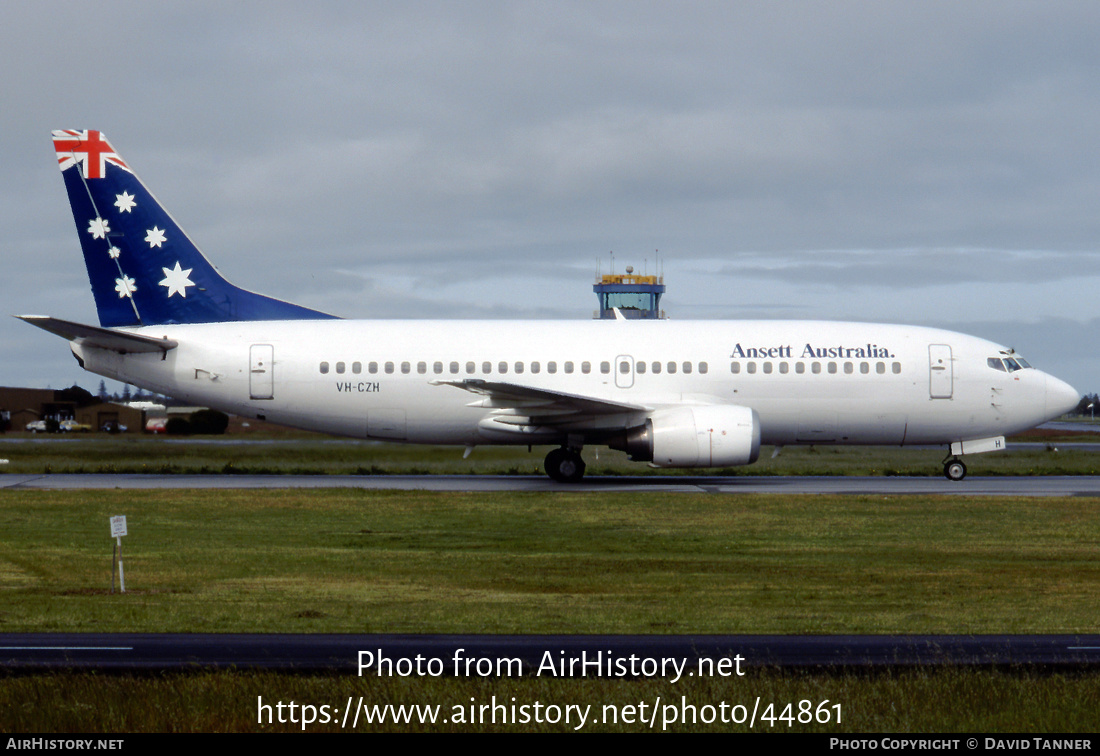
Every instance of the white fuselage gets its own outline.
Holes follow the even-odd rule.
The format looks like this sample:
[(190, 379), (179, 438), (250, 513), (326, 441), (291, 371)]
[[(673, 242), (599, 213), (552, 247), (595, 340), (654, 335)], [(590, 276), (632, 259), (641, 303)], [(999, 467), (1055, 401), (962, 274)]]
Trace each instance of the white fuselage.
[[(175, 340), (180, 346), (165, 353), (124, 354), (73, 344), (88, 370), (194, 403), (296, 427), (351, 436), (436, 444), (563, 443), (566, 436), (593, 443), (617, 430), (640, 426), (656, 411), (682, 406), (739, 405), (756, 410), (761, 443), (942, 444), (1008, 435), (1034, 426), (1071, 409), (1078, 397), (1070, 386), (1036, 369), (994, 370), (987, 361), (1007, 351), (993, 342), (949, 331), (909, 326), (803, 321), (331, 321), (252, 322), (132, 328), (129, 332)], [(457, 382), (477, 379), (628, 405), (622, 412), (593, 415), (550, 427), (498, 421), (523, 414), (522, 406), (505, 406), (443, 381)]]

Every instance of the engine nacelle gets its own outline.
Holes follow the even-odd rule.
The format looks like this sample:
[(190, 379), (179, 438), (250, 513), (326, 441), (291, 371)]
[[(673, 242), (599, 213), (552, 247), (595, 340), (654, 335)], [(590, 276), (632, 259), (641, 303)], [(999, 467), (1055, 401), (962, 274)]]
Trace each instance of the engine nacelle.
[(609, 443), (609, 447), (627, 451), (635, 461), (651, 461), (655, 467), (721, 467), (751, 464), (758, 459), (760, 446), (760, 422), (756, 411), (748, 407), (732, 405), (678, 407), (657, 411), (647, 420), (646, 424)]

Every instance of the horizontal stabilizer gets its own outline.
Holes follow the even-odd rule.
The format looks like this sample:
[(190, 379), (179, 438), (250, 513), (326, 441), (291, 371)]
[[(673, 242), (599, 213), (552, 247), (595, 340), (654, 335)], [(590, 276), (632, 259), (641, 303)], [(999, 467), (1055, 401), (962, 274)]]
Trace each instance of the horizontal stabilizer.
[(16, 317), (49, 332), (62, 337), (69, 341), (118, 352), (124, 354), (135, 353), (166, 352), (178, 346), (178, 342), (165, 338), (157, 338), (67, 321), (46, 316), (28, 315)]

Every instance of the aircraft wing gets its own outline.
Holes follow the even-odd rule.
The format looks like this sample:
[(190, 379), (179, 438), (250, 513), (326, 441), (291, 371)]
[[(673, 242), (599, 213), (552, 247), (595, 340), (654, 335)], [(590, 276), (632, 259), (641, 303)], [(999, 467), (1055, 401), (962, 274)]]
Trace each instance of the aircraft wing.
[(504, 416), (510, 415), (516, 417), (515, 424), (557, 425), (574, 423), (581, 420), (610, 415), (648, 411), (650, 408), (641, 405), (619, 402), (504, 382), (495, 382), (478, 379), (451, 380), (431, 380), (432, 385), (450, 385), (485, 397), (469, 405), (498, 410), (497, 422), (507, 422)]
[(28, 323), (73, 342), (118, 352), (123, 354), (134, 353), (166, 352), (178, 346), (178, 342), (167, 338), (157, 338), (77, 323), (45, 316), (26, 315), (16, 317)]

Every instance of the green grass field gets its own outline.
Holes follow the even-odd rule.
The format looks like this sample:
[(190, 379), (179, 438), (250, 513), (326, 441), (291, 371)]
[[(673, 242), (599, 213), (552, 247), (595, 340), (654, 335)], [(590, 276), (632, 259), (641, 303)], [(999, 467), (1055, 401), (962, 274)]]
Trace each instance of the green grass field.
[[(443, 494), (328, 490), (320, 491), (185, 491), (0, 492), (0, 630), (55, 631), (626, 633), (1094, 633), (1100, 609), (1099, 525), (1096, 500), (910, 497), (515, 494)], [(32, 675), (0, 679), (0, 731), (72, 732), (297, 730), (297, 726), (257, 724), (257, 698), (320, 704), (362, 695), (372, 703), (466, 705), (471, 698), (622, 706), (685, 697), (695, 705), (828, 700), (843, 706), (842, 724), (756, 727), (780, 731), (1089, 731), (1095, 728), (1100, 676), (943, 669), (864, 675), (802, 674), (760, 671), (738, 680), (689, 680), (394, 679), (217, 672), (146, 677), (81, 674)], [(125, 541), (128, 593), (110, 595), (109, 515), (127, 513), (130, 533)], [(359, 730), (510, 730), (509, 726), (389, 724)], [(746, 726), (683, 725), (672, 730), (746, 730)], [(639, 731), (647, 727), (619, 722), (587, 729)], [(571, 730), (564, 724), (526, 724), (518, 730)]]
[[(948, 497), (738, 496), (691, 494), (461, 493), (325, 491), (179, 491), (0, 491), (0, 630), (55, 631), (630, 633), (1052, 633), (1095, 631), (1100, 609), (1100, 522), (1095, 499), (968, 498), (964, 503)], [(108, 516), (126, 513), (131, 534), (124, 541), (128, 594), (109, 596), (111, 545)]]

